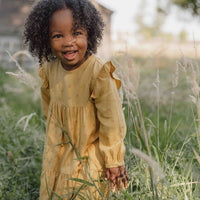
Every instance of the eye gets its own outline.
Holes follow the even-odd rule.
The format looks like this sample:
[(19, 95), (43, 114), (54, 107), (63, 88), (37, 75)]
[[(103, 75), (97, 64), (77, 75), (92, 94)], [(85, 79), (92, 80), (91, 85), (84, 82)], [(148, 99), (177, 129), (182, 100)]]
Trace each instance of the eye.
[(62, 37), (62, 35), (60, 34), (56, 34), (52, 36), (53, 40), (54, 38), (57, 39)]
[(81, 31), (77, 31), (72, 34), (75, 36), (77, 36), (82, 34), (82, 32)]

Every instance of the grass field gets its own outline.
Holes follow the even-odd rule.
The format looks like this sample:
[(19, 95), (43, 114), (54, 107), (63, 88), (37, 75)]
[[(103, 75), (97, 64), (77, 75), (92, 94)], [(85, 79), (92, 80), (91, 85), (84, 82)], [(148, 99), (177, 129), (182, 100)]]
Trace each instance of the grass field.
[[(123, 106), (127, 125), (126, 148), (126, 165), (129, 177), (129, 186), (119, 194), (111, 194), (110, 199), (136, 199), (140, 200), (155, 199), (196, 200), (200, 199), (200, 101), (199, 93), (200, 73), (199, 61), (197, 59), (191, 60), (185, 58), (177, 59), (172, 59), (163, 57), (135, 58), (129, 55), (121, 55), (115, 56), (114, 61), (118, 67), (118, 73), (123, 82)], [(0, 170), (0, 199), (5, 200), (19, 200), (38, 199), (43, 148), (45, 129), (45, 123), (42, 116), (40, 101), (38, 93), (39, 84), (39, 80), (37, 76), (37, 69), (27, 71), (34, 77), (35, 83), (28, 82), (28, 86), (23, 84), (18, 80), (5, 73), (7, 70), (0, 68)], [(17, 72), (17, 68), (12, 71)]]

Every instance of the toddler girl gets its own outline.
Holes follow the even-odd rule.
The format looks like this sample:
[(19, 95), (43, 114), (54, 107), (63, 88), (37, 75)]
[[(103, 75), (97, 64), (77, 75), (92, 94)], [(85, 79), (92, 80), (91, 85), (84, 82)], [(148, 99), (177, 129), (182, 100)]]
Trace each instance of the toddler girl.
[[(109, 181), (112, 190), (115, 186), (121, 189), (121, 180), (125, 188), (127, 184), (127, 178), (124, 163), (124, 159), (125, 149), (123, 141), (126, 130), (122, 109), (117, 90), (120, 88), (121, 82), (113, 76), (114, 67), (110, 61), (104, 64), (94, 55), (102, 38), (103, 24), (102, 18), (94, 6), (87, 0), (40, 0), (33, 8), (26, 21), (24, 34), (26, 43), (28, 44), (30, 52), (39, 59), (39, 74), (42, 80), (41, 93), (41, 97), (43, 112), (47, 124), (45, 144), (43, 156), (43, 167), (41, 177), (40, 196), (40, 200), (55, 199), (59, 196), (64, 199), (78, 198), (102, 199), (106, 198), (108, 189), (106, 189), (105, 179)], [(80, 181), (81, 179), (92, 183), (84, 185)], [(104, 176), (104, 181), (99, 178)]]

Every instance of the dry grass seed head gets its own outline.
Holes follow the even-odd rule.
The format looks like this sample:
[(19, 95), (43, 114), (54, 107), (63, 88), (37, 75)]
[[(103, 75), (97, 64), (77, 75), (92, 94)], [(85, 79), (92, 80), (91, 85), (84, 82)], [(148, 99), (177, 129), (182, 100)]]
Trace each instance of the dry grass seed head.
[(38, 82), (32, 75), (28, 73), (23, 69), (22, 68), (16, 59), (17, 56), (22, 55), (22, 54), (28, 56), (26, 57), (32, 58), (28, 52), (26, 51), (21, 51), (17, 52), (13, 55), (11, 55), (7, 50), (7, 52), (9, 56), (11, 61), (15, 63), (18, 69), (18, 72), (16, 73), (11, 72), (7, 72), (5, 73), (11, 76), (12, 76), (17, 79), (22, 83), (34, 90), (35, 98), (36, 100), (40, 95), (39, 96), (38, 86)]

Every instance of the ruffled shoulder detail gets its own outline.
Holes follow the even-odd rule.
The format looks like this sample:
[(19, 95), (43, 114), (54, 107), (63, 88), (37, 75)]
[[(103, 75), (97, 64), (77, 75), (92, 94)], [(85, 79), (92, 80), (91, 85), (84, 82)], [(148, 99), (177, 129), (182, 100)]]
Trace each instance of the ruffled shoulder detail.
[(90, 98), (92, 101), (92, 103), (95, 99), (97, 101), (100, 99), (104, 96), (108, 95), (111, 92), (109, 91), (119, 90), (121, 86), (121, 82), (120, 80), (114, 72), (115, 70), (115, 68), (112, 62), (111, 61), (107, 61), (102, 67), (102, 64), (98, 72), (95, 77), (94, 82), (91, 88), (92, 90)]
[(47, 89), (49, 86), (49, 82), (46, 70), (46, 68), (43, 64), (42, 66), (39, 66), (39, 75), (41, 79), (42, 83), (42, 87)]
[(114, 73), (115, 69), (115, 67), (111, 61), (107, 61), (109, 62), (106, 62), (103, 66), (102, 70), (100, 71), (99, 76), (101, 77), (105, 76), (104, 77), (108, 75), (109, 73), (110, 75), (115, 81), (117, 89), (119, 90), (121, 86), (121, 82), (117, 75)]
[(115, 68), (112, 62), (110, 61), (109, 60), (110, 69), (110, 73), (112, 78), (115, 80), (118, 91), (121, 87), (121, 81), (115, 73), (114, 74)]

